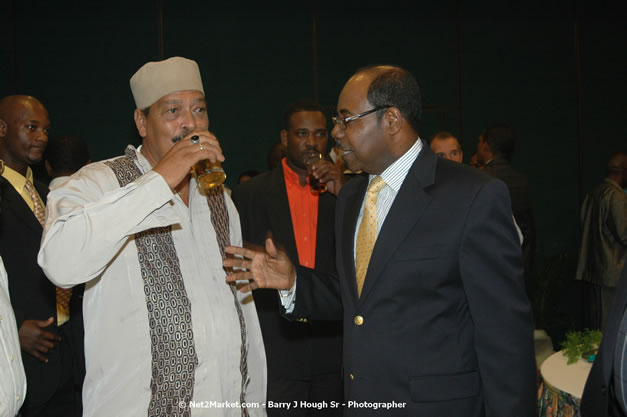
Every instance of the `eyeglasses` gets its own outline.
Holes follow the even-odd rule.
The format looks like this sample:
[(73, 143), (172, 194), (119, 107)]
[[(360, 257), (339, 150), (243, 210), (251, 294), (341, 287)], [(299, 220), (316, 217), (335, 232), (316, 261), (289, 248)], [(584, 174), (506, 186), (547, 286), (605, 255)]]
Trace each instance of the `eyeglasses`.
[(380, 106), (373, 109), (351, 116), (347, 117), (336, 116), (332, 117), (333, 122), (340, 128), (345, 131), (349, 122), (353, 121), (365, 116), (383, 109), (386, 109), (392, 106), (388, 105)]

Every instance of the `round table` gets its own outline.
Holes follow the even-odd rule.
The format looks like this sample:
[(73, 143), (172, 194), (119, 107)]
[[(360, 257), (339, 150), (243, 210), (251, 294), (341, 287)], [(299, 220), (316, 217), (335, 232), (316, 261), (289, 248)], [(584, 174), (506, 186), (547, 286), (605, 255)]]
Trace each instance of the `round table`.
[(570, 417), (579, 415), (579, 406), (585, 383), (591, 368), (593, 364), (582, 359), (570, 365), (567, 364), (568, 359), (560, 350), (547, 358), (543, 363), (541, 367), (541, 372), (542, 382), (539, 391), (539, 399), (538, 403), (539, 411), (539, 416), (554, 417)]

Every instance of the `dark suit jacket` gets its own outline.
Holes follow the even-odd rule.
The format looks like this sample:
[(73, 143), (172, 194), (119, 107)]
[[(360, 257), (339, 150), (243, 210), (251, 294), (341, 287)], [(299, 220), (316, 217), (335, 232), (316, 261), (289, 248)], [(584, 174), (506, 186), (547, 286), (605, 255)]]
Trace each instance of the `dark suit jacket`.
[(488, 162), (483, 169), (485, 173), (501, 180), (506, 184), (511, 198), (512, 212), (524, 238), (522, 246), (526, 285), (528, 294), (531, 299), (535, 291), (535, 286), (533, 280), (533, 264), (536, 242), (536, 236), (535, 223), (529, 197), (529, 189), (527, 181), (523, 175), (514, 169), (506, 159), (502, 157), (497, 157)]
[[(313, 373), (321, 374), (341, 371), (341, 324), (338, 320), (306, 323), (288, 321), (279, 314), (279, 301), (276, 290), (255, 290), (254, 296), (266, 351), (269, 378), (309, 379)], [(268, 231), (271, 231), (275, 242), (284, 247), (293, 263), (298, 265), (298, 256), (282, 165), (271, 171), (261, 174), (235, 188), (232, 193), (232, 198), (239, 212), (244, 242), (263, 245)], [(316, 268), (328, 272), (335, 272), (335, 244), (333, 230), (336, 198), (328, 192), (319, 196), (316, 247)]]
[[(532, 314), (524, 289), (520, 245), (513, 223), (507, 189), (501, 181), (486, 176), (475, 169), (439, 158), (425, 145), (408, 173), (385, 220), (374, 247), (361, 297), (357, 297), (354, 260), (354, 239), (358, 215), (367, 187), (367, 178), (357, 178), (346, 184), (340, 193), (336, 209), (336, 235), (339, 278), (303, 268), (297, 270), (297, 292), (293, 317), (329, 318), (344, 315), (344, 358), (346, 414), (350, 416), (386, 415), (479, 417), (532, 416), (537, 414)], [(352, 402), (405, 402), (405, 407), (382, 411), (356, 407)]]
[(617, 365), (614, 360), (618, 334), (623, 316), (627, 307), (627, 268), (623, 268), (622, 274), (619, 280), (615, 300), (609, 315), (599, 352), (588, 377), (581, 400), (581, 417), (621, 417), (625, 416), (620, 406), (615, 393), (613, 379), (614, 369)]
[[(8, 274), (9, 290), (18, 328), (22, 326), (24, 320), (46, 320), (50, 317), (56, 318), (56, 288), (47, 278), (36, 261), (42, 235), (42, 228), (32, 211), (20, 195), (5, 178), (0, 177), (0, 191), (2, 195), (2, 206), (0, 214), (0, 252)], [(51, 397), (61, 380), (70, 370), (64, 368), (68, 365), (62, 359), (69, 348), (68, 341), (63, 341), (45, 355), (50, 360), (45, 364), (27, 353), (22, 352), (28, 387), (26, 401), (31, 405), (43, 404)], [(43, 184), (35, 180), (34, 184), (44, 203), (49, 189)], [(45, 329), (55, 334), (60, 334), (56, 322)], [(63, 328), (69, 329), (70, 320)], [(63, 338), (72, 334), (64, 332)]]

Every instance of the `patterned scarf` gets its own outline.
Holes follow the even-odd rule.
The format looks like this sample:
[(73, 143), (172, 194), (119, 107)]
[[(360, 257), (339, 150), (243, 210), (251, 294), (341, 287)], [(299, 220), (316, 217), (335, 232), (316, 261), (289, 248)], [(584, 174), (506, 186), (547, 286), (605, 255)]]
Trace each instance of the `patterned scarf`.
[[(193, 397), (195, 369), (198, 363), (195, 347), (191, 316), (191, 307), (184, 284), (170, 226), (151, 229), (135, 234), (135, 243), (137, 248), (149, 318), (152, 360), (151, 397), (148, 409), (148, 416), (179, 417), (187, 417), (191, 415), (190, 407), (180, 408), (179, 403), (188, 404)], [(229, 218), (225, 203), (223, 186), (209, 190), (206, 195), (211, 214), (211, 220), (216, 233), (221, 256), (224, 260), (224, 248), (230, 244)], [(143, 175), (136, 163), (137, 159), (135, 148), (128, 146), (124, 156), (105, 163), (114, 171), (121, 188)], [(248, 383), (247, 358), (247, 341), (246, 324), (235, 286), (230, 285), (240, 325), (241, 345), (240, 374), (242, 378), (240, 402), (245, 405), (245, 391)], [(241, 413), (242, 417), (248, 417), (247, 409), (242, 406)]]

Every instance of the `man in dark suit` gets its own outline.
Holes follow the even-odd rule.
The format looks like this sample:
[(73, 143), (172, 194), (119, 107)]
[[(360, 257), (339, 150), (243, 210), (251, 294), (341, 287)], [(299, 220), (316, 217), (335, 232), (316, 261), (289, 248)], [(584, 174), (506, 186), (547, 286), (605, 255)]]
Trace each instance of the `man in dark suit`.
[[(233, 189), (232, 198), (239, 212), (244, 242), (262, 245), (270, 231), (274, 240), (284, 248), (293, 263), (331, 273), (335, 273), (335, 245), (333, 231), (336, 195), (343, 184), (342, 172), (330, 161), (320, 160), (315, 166), (329, 191), (320, 194), (313, 192), (307, 180), (306, 160), (313, 155), (325, 153), (328, 140), (327, 119), (318, 103), (300, 102), (292, 105), (286, 110), (281, 140), (287, 154), (275, 169), (259, 175)], [(342, 400), (341, 360), (341, 321), (288, 321), (280, 315), (280, 304), (275, 290), (259, 289), (253, 293), (263, 336), (268, 368), (268, 400), (276, 403), (302, 401), (316, 403)], [(311, 411), (304, 407), (289, 410), (267, 407), (268, 415), (306, 416)], [(316, 415), (340, 415), (340, 408), (324, 408)]]
[(478, 161), (483, 165), (483, 171), (487, 174), (503, 181), (507, 186), (511, 200), (512, 210), (515, 220), (521, 231), (523, 237), (522, 244), (525, 284), (528, 296), (532, 301), (535, 290), (535, 283), (533, 279), (533, 264), (536, 242), (535, 224), (529, 196), (529, 188), (526, 178), (519, 172), (512, 167), (511, 162), (515, 149), (516, 137), (511, 127), (503, 124), (496, 124), (484, 129), (480, 136), (477, 151)]
[(49, 281), (36, 262), (40, 245), (45, 201), (48, 190), (45, 185), (33, 179), (31, 165), (40, 161), (48, 140), (49, 119), (47, 109), (36, 99), (29, 96), (9, 96), (0, 100), (0, 155), (2, 170), (0, 181), (0, 191), (2, 195), (2, 208), (0, 216), (0, 250), (9, 278), (9, 290), (19, 332), (19, 336), (27, 382), (27, 396), (21, 411), (22, 417), (43, 416), (73, 416), (74, 404), (72, 377), (71, 321), (59, 324), (68, 318), (57, 307), (56, 287)]
[[(283, 252), (277, 251), (271, 239), (266, 241), (266, 253), (231, 247), (228, 251), (245, 257), (225, 260), (225, 265), (244, 267), (227, 279), (253, 279), (242, 291), (259, 286), (294, 290), (284, 305), (290, 317), (326, 318), (344, 316), (345, 415), (352, 416), (387, 415), (436, 416), (531, 416), (536, 414), (535, 362), (533, 348), (533, 319), (524, 288), (521, 250), (513, 222), (507, 188), (503, 183), (469, 167), (437, 157), (417, 136), (420, 113), (420, 92), (414, 76), (399, 67), (381, 66), (362, 69), (350, 78), (340, 94), (332, 135), (344, 150), (344, 159), (351, 170), (363, 170), (371, 175), (350, 180), (339, 194), (336, 209), (337, 276), (292, 266)], [(376, 240), (370, 253), (367, 249), (373, 235)]]
[(627, 345), (627, 269), (624, 266), (618, 285), (615, 299), (609, 315), (599, 352), (588, 377), (581, 400), (581, 417), (622, 417), (627, 416), (627, 394), (625, 389), (627, 382), (627, 357), (624, 353)]

